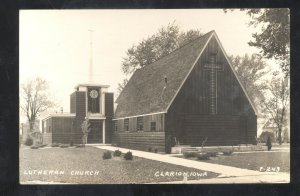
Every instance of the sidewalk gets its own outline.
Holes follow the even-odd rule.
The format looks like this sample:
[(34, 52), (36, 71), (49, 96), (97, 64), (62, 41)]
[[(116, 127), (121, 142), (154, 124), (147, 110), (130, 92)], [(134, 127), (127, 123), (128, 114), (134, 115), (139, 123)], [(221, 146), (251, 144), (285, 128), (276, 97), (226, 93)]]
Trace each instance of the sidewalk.
[[(208, 163), (192, 160), (185, 159), (172, 156), (168, 154), (160, 154), (147, 152), (136, 150), (130, 150), (134, 156), (158, 161), (168, 163), (201, 170), (217, 173), (221, 174), (218, 178), (212, 179), (192, 181), (188, 181), (188, 183), (289, 183), (290, 179), (290, 175), (288, 173), (276, 172), (278, 173), (270, 172), (262, 172), (234, 167), (216, 164)], [(129, 149), (110, 146), (94, 146), (94, 147), (107, 150), (113, 151), (119, 149), (122, 153), (126, 153)], [(165, 182), (168, 183), (182, 183), (182, 181), (178, 182)]]

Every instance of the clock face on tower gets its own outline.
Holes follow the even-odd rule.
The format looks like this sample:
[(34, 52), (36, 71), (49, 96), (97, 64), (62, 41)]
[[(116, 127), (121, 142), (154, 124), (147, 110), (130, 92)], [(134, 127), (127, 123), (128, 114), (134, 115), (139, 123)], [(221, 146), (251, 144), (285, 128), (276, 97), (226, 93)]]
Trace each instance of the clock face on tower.
[(90, 93), (90, 97), (93, 98), (97, 98), (98, 96), (98, 92), (95, 90), (91, 90)]

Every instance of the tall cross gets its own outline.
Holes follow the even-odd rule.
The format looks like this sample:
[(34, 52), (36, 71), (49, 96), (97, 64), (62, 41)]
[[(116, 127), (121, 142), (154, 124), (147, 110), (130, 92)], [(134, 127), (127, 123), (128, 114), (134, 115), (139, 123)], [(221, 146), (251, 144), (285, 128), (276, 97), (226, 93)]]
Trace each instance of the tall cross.
[(211, 54), (209, 59), (209, 63), (204, 64), (204, 69), (209, 71), (209, 94), (210, 102), (209, 104), (210, 114), (214, 115), (217, 114), (217, 71), (223, 71), (223, 67), (222, 64), (218, 63), (217, 62), (216, 54)]
[(93, 45), (92, 34), (94, 31), (90, 29), (89, 32), (90, 30), (90, 55), (89, 70), (89, 78), (88, 78), (90, 83), (93, 83), (93, 53), (92, 55), (93, 51)]

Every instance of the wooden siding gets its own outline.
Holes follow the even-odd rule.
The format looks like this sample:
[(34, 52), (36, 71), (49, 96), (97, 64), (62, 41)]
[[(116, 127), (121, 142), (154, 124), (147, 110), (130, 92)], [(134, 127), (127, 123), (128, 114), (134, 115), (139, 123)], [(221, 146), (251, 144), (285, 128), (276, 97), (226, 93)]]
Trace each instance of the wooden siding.
[(48, 144), (46, 145), (52, 144), (52, 133), (43, 133), (43, 144)]
[(114, 94), (112, 93), (105, 93), (105, 116), (108, 117), (113, 117), (114, 113)]
[(113, 143), (120, 147), (122, 147), (146, 151), (151, 147), (152, 149), (156, 148), (159, 151), (164, 152), (165, 150), (165, 136), (164, 132), (114, 132), (113, 137)]
[(208, 45), (202, 54), (199, 60), (193, 70), (184, 84), (178, 95), (174, 101), (177, 108), (177, 112), (184, 113), (205, 114), (209, 114), (210, 96), (209, 91), (210, 73), (208, 70), (204, 69), (204, 65), (208, 63), (210, 54), (214, 52), (217, 52), (216, 58), (218, 63), (223, 65), (223, 71), (217, 71), (217, 114), (232, 115), (241, 115), (245, 113), (255, 113), (251, 106), (239, 83), (226, 60), (226, 59), (221, 49), (218, 45), (216, 39), (213, 37)]
[(82, 124), (85, 119), (86, 115), (86, 92), (75, 91), (76, 97), (76, 115), (75, 120), (73, 126), (73, 131), (71, 136), (74, 143), (82, 144), (82, 137), (83, 135), (81, 127)]
[[(226, 60), (224, 55), (215, 38), (213, 37), (196, 64), (194, 68), (179, 92), (166, 115), (166, 137), (174, 141), (174, 136), (180, 142), (184, 144), (199, 145), (205, 137), (209, 138), (207, 145), (231, 145), (239, 143), (255, 143), (254, 139), (257, 131), (256, 124), (256, 115), (248, 99)], [(209, 62), (209, 58), (212, 53), (216, 53), (216, 57), (217, 63), (223, 65), (223, 70), (217, 72), (216, 88), (217, 96), (217, 114), (213, 115), (210, 111), (210, 94), (209, 90), (210, 78), (209, 71), (204, 69), (204, 65)], [(170, 141), (166, 139), (166, 145), (169, 151)]]
[[(147, 151), (149, 147), (157, 148), (161, 151), (165, 151), (165, 144), (164, 121), (164, 114), (156, 114), (152, 115), (143, 116), (143, 131), (137, 131), (137, 117), (129, 118), (129, 131), (124, 131), (124, 119), (113, 120), (117, 121), (117, 125), (118, 131), (113, 131), (116, 129), (112, 128), (113, 132), (112, 143), (116, 144), (121, 147), (127, 147), (127, 148), (143, 150)], [(151, 131), (151, 122), (156, 122), (156, 131)]]
[(207, 138), (205, 145), (236, 145), (240, 143), (239, 133), (240, 127), (240, 122), (239, 124), (240, 116), (210, 115), (211, 116), (205, 115), (187, 115), (183, 117), (184, 123), (184, 130), (183, 130), (185, 138), (181, 137), (185, 143), (187, 143), (193, 146), (201, 146), (202, 142)]
[(105, 124), (105, 131), (106, 129), (105, 136), (105, 143), (109, 143), (108, 144), (112, 142), (113, 127), (112, 122), (112, 118), (110, 117), (106, 117)]
[(52, 142), (55, 143), (63, 143), (68, 144), (71, 142), (71, 138), (73, 129), (73, 125), (75, 118), (73, 117), (52, 117)]

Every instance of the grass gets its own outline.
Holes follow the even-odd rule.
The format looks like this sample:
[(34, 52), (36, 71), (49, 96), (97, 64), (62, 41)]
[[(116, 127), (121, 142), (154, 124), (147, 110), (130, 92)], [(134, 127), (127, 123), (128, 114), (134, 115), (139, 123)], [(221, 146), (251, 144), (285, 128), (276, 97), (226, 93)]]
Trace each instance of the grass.
[[(155, 161), (137, 157), (134, 156), (133, 161), (128, 161), (124, 160), (123, 156), (119, 157), (111, 157), (113, 159), (103, 160), (102, 157), (104, 150), (93, 147), (88, 147), (84, 148), (58, 148), (32, 149), (20, 149), (20, 182), (37, 181), (69, 183), (92, 184), (99, 184), (103, 183), (107, 184), (132, 183), (149, 183), (173, 181), (183, 180), (183, 176), (155, 176), (155, 173), (172, 171), (177, 172), (196, 172), (200, 173), (205, 172), (196, 169)], [(23, 173), (30, 170), (57, 170), (64, 171), (63, 175), (27, 175)], [(99, 175), (71, 175), (71, 171), (99, 171)], [(214, 178), (219, 175), (211, 172), (207, 172), (207, 176), (197, 176), (189, 177), (189, 180), (203, 179), (208, 178)]]
[(230, 166), (247, 169), (259, 171), (261, 169), (265, 170), (268, 167), (275, 168), (280, 167), (280, 172), (290, 172), (290, 153), (288, 152), (284, 152), (275, 151), (271, 152), (264, 152), (242, 153), (233, 153), (232, 155), (228, 156), (221, 155), (217, 157), (212, 157), (208, 160), (201, 160), (201, 161), (209, 163), (221, 164), (222, 165)]

